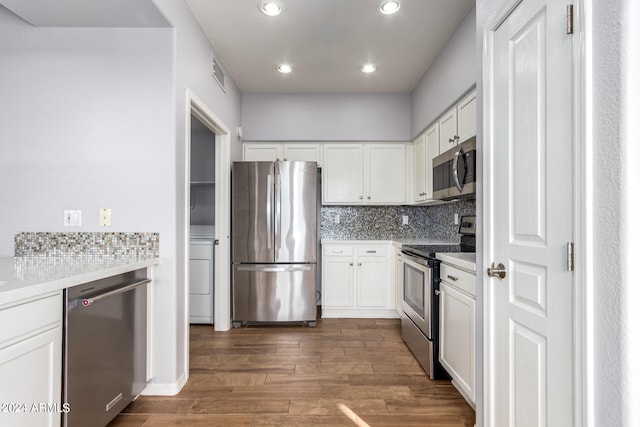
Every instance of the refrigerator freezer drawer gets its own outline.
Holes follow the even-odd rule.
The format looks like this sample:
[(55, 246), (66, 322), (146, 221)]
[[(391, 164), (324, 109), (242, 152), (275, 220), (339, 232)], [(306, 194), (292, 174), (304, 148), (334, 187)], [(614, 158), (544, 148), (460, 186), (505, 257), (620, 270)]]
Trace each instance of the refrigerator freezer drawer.
[(316, 321), (316, 264), (267, 264), (239, 265), (235, 264), (233, 268), (233, 322), (271, 322)]

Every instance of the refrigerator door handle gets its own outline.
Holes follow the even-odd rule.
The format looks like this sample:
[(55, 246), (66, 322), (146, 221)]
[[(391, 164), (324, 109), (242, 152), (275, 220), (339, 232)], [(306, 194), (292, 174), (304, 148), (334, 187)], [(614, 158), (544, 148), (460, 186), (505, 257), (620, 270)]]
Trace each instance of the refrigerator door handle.
[(266, 210), (267, 232), (267, 248), (270, 249), (272, 248), (273, 235), (272, 222), (272, 217), (273, 181), (273, 175), (269, 174), (267, 177), (267, 187), (266, 204), (267, 202)]
[[(274, 226), (275, 230), (274, 237), (274, 245), (277, 251), (280, 249), (281, 229), (281, 178), (280, 171), (277, 161), (275, 164), (274, 178), (275, 180), (275, 203)], [(277, 242), (275, 241), (277, 238)]]
[(250, 266), (238, 266), (236, 271), (259, 272), (284, 272), (307, 271), (311, 271), (311, 265), (298, 265), (292, 266), (288, 265), (284, 266), (280, 265), (279, 266), (257, 265)]

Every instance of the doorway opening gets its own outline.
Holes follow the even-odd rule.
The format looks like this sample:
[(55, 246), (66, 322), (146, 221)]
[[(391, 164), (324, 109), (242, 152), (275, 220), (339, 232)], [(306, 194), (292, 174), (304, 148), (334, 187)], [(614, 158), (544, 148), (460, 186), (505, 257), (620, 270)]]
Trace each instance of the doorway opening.
[(189, 273), (189, 324), (208, 324), (213, 325), (214, 314), (215, 230), (215, 172), (216, 168), (215, 149), (216, 134), (206, 126), (192, 114), (190, 120), (190, 174), (189, 261), (188, 265)]
[[(229, 232), (230, 224), (230, 130), (191, 90), (187, 89), (186, 96), (185, 135), (185, 163), (183, 213), (183, 244), (185, 248), (184, 271), (184, 319), (182, 323), (182, 344), (185, 376), (189, 375), (189, 329), (191, 322), (191, 294), (190, 277), (196, 269), (200, 270), (204, 264), (200, 264), (191, 271), (190, 261), (191, 225), (203, 225), (204, 232), (213, 230), (212, 273), (213, 277), (212, 294), (212, 319), (213, 328), (218, 331), (230, 330), (231, 325), (229, 280), (230, 276)], [(192, 175), (192, 149), (196, 157), (201, 150), (203, 144), (207, 160), (203, 162), (204, 171), (194, 162)], [(204, 134), (203, 141), (191, 141), (199, 139), (198, 133)], [(198, 187), (194, 192), (192, 205), (192, 187)], [(211, 222), (211, 212), (214, 218)]]

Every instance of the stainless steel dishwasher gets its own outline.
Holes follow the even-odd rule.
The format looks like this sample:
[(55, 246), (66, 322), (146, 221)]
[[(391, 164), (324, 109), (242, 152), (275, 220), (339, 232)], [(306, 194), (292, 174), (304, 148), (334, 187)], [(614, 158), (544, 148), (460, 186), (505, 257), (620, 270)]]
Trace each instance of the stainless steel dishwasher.
[(69, 427), (104, 427), (132, 401), (139, 395), (146, 385), (146, 285), (149, 281), (146, 268), (73, 287), (66, 290), (65, 307), (63, 386), (63, 401), (69, 404), (71, 410), (63, 416), (63, 425)]

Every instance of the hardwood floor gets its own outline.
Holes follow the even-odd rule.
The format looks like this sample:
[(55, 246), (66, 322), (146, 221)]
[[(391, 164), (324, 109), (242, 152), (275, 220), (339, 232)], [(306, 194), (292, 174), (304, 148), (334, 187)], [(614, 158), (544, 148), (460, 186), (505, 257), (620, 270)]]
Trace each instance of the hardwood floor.
[(385, 426), (469, 427), (474, 425), (475, 413), (448, 381), (430, 381), (401, 339), (399, 319), (321, 319), (315, 329), (304, 326), (253, 326), (234, 329), (228, 332), (214, 332), (210, 326), (191, 326), (190, 377), (186, 385), (178, 395), (170, 397), (141, 396), (111, 423), (108, 427), (197, 426)]

